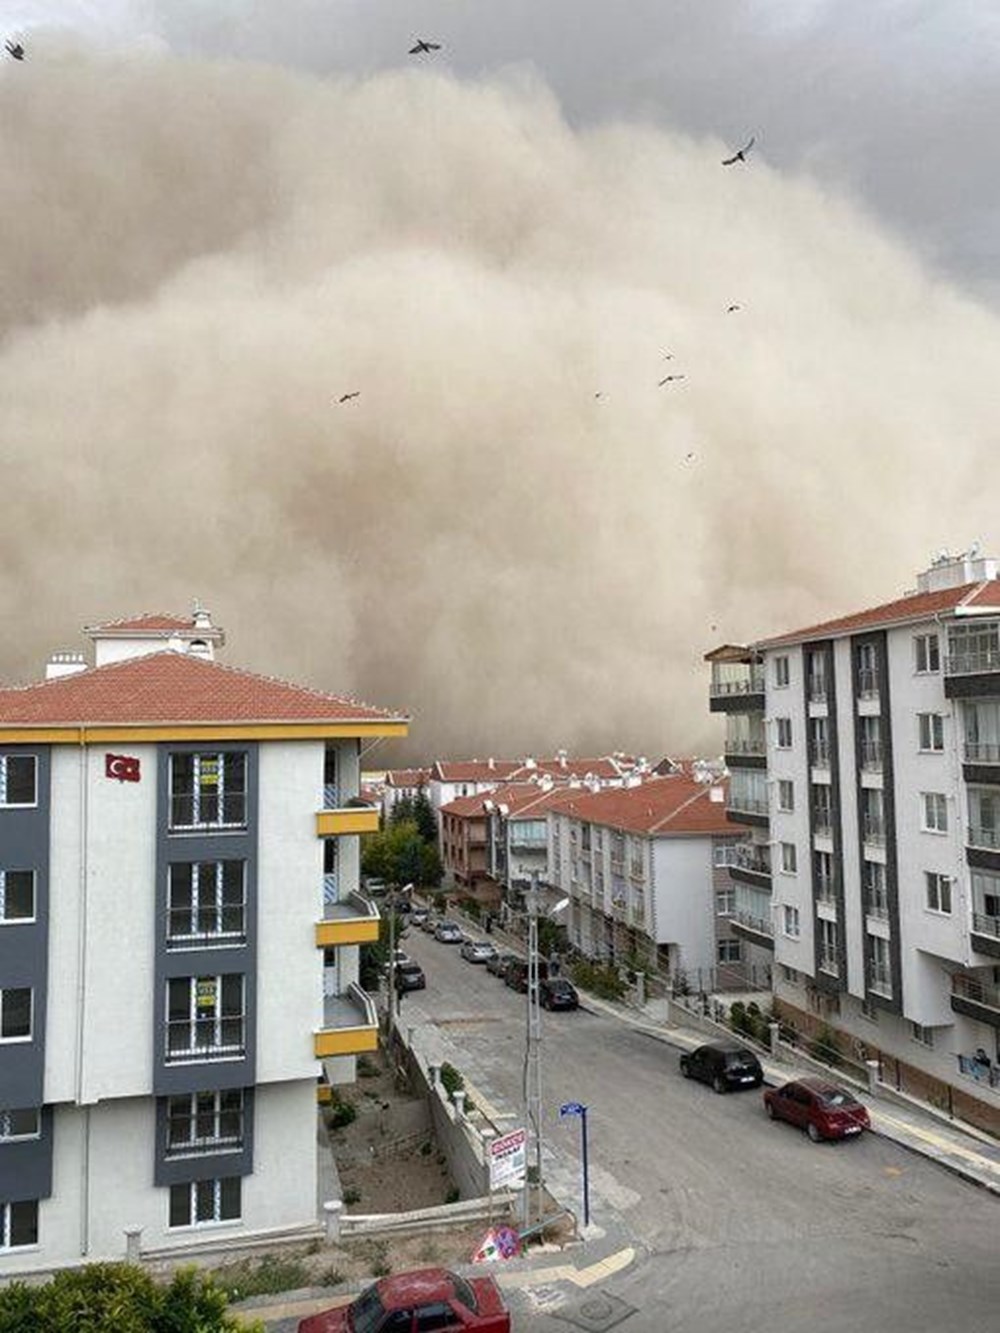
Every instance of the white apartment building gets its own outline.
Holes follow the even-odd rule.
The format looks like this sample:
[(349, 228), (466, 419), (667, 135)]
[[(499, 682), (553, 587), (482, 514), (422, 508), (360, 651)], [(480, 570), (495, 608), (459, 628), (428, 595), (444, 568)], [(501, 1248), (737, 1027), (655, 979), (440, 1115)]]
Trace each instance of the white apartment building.
[(776, 997), (789, 1015), (819, 1015), (842, 1033), (851, 1052), (881, 1056), (900, 1082), (956, 1106), (967, 1116), (1000, 1128), (1000, 586), (995, 560), (942, 556), (919, 577), (917, 591), (891, 603), (741, 648), (728, 646), (706, 655), (712, 666), (711, 708), (727, 714), (726, 757), (731, 769), (729, 817), (746, 827), (745, 841), (732, 856), (737, 931), (756, 947), (774, 951)]
[(378, 935), (378, 911), (358, 894), (358, 834), (378, 826), (378, 810), (357, 805), (360, 748), (374, 737), (405, 735), (407, 719), (386, 711), (223, 666), (214, 657), (224, 638), (205, 611), (188, 618), (149, 616), (91, 627), (95, 667), (76, 655), (60, 654), (41, 684), (0, 689), (0, 1276), (125, 1255), (127, 1238), (146, 1255), (315, 1226), (317, 1218), (317, 1078), (353, 1080), (355, 1055), (378, 1044), (375, 1004), (357, 985), (359, 944)]
[(742, 944), (731, 928), (730, 888), (716, 869), (721, 849), (737, 839), (726, 816), (724, 784), (700, 779), (683, 770), (670, 776), (649, 779), (640, 785), (594, 792), (577, 789), (552, 794), (548, 801), (550, 883), (572, 899), (567, 924), (570, 942), (590, 958), (619, 963), (631, 960), (705, 990), (729, 986), (742, 978)]

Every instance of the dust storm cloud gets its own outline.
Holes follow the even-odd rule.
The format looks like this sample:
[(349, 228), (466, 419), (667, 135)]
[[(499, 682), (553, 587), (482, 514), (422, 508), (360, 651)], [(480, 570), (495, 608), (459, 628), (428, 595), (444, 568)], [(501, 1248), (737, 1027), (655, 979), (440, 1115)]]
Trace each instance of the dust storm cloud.
[(722, 170), (721, 146), (630, 124), (571, 130), (547, 90), (522, 70), (472, 84), (424, 70), (330, 83), (249, 65), (182, 61), (152, 52), (105, 58), (52, 40), (29, 65), (0, 69), (0, 167), (4, 225), (0, 319), (1, 677), (32, 680), (51, 649), (77, 646), (82, 622), (145, 610), (185, 610), (197, 595), (230, 633), (225, 660), (413, 711), (411, 755), (631, 748), (650, 754), (718, 748), (701, 654), (719, 641), (756, 637), (897, 595), (938, 548), (979, 539), (996, 551), (990, 495), (1000, 323), (932, 275), (871, 219), (810, 181), (780, 176), (759, 156), (746, 169)]

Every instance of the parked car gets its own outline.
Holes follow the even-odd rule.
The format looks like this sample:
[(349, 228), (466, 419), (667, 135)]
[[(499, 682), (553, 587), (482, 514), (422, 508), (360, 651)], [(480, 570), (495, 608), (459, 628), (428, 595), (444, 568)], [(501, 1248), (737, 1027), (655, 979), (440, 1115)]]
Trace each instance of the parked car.
[(574, 1010), (579, 1008), (579, 999), (576, 989), (567, 979), (560, 977), (543, 979), (539, 986), (539, 1001), (541, 1006), (549, 1010)]
[(384, 880), (372, 877), (366, 877), (362, 883), (362, 891), (370, 897), (380, 897), (385, 895), (388, 891), (388, 885)]
[(437, 923), (434, 930), (434, 936), (438, 941), (453, 944), (461, 944), (464, 938), (460, 927), (454, 922), (444, 920)]
[(467, 961), (478, 964), (486, 964), (497, 952), (495, 946), (489, 942), (469, 939), (464, 942), (461, 949), (461, 956)]
[(425, 929), (425, 924), (429, 918), (429, 913), (427, 909), (422, 907), (413, 907), (409, 915), (410, 924), (421, 929)]
[(685, 1077), (696, 1079), (711, 1085), (717, 1093), (752, 1087), (759, 1087), (763, 1081), (763, 1070), (757, 1057), (750, 1049), (723, 1041), (704, 1045), (680, 1055), (680, 1070)]
[(306, 1317), (298, 1323), (298, 1333), (389, 1333), (398, 1330), (423, 1329), (460, 1330), (470, 1333), (510, 1333), (511, 1319), (499, 1289), (493, 1277), (463, 1278), (441, 1267), (400, 1273), (383, 1278), (367, 1288), (350, 1304)]
[(503, 978), (506, 970), (509, 964), (518, 960), (518, 956), (510, 952), (496, 952), (486, 963), (486, 969), (493, 975)]
[(803, 1129), (813, 1142), (857, 1136), (871, 1126), (867, 1108), (849, 1092), (820, 1077), (808, 1077), (786, 1083), (781, 1089), (767, 1089), (764, 1094), (764, 1104), (769, 1118), (784, 1120)]
[(440, 924), (441, 918), (427, 910), (426, 914), (422, 920), (418, 922), (419, 928), (425, 932), (433, 935), (438, 924)]
[[(506, 970), (503, 978), (506, 985), (511, 988), (523, 992), (528, 992), (528, 967), (527, 960), (515, 957)], [(548, 966), (545, 960), (540, 959), (538, 965), (539, 982), (548, 978)]]
[(395, 982), (397, 990), (402, 991), (420, 990), (426, 988), (426, 976), (420, 964), (414, 960), (408, 959), (402, 962), (397, 962)]

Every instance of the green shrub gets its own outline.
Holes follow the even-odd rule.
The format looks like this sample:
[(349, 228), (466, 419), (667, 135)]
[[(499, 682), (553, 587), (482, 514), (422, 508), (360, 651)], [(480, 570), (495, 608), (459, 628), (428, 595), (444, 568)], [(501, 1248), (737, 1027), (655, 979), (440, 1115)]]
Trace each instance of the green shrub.
[(816, 1059), (833, 1066), (838, 1065), (841, 1061), (841, 1053), (838, 1042), (837, 1036), (829, 1026), (824, 1025), (819, 1030), (814, 1038), (810, 1041), (808, 1049), (810, 1054)]
[(454, 1092), (463, 1090), (465, 1086), (465, 1080), (461, 1073), (449, 1063), (445, 1061), (440, 1068), (440, 1082), (448, 1096), (452, 1097)]
[(240, 1300), (255, 1296), (273, 1294), (310, 1286), (312, 1281), (309, 1271), (297, 1258), (274, 1255), (265, 1255), (258, 1259), (249, 1259), (225, 1265), (214, 1271), (213, 1276), (229, 1300)]
[(585, 959), (575, 959), (570, 967), (570, 976), (575, 984), (601, 998), (612, 1000), (619, 1000), (625, 995), (626, 986), (618, 973), (617, 969), (610, 965), (598, 964)]
[(341, 1285), (346, 1279), (344, 1274), (339, 1270), (333, 1267), (331, 1267), (322, 1271), (315, 1277), (315, 1281), (318, 1286), (325, 1287), (332, 1287)]
[(450, 1204), (459, 1201), (460, 1195), (459, 1189), (453, 1185), (448, 1190), (445, 1196), (445, 1203)]
[(345, 1189), (343, 1193), (343, 1203), (349, 1206), (355, 1204), (361, 1200), (361, 1192), (359, 1188), (352, 1186)]
[(365, 1079), (378, 1077), (380, 1072), (378, 1065), (367, 1054), (362, 1054), (358, 1056), (356, 1065), (357, 1077)]
[(331, 1105), (329, 1113), (329, 1124), (332, 1129), (341, 1129), (352, 1123), (357, 1118), (357, 1111), (354, 1105), (350, 1102), (342, 1100), (336, 1100)]

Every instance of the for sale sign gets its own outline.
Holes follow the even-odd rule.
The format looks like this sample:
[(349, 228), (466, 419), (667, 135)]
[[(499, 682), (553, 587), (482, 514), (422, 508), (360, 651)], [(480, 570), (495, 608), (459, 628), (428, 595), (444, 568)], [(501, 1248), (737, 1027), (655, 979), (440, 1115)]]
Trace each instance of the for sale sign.
[(518, 1129), (494, 1140), (489, 1144), (490, 1162), (490, 1188), (495, 1189), (503, 1187), (520, 1187), (524, 1185), (526, 1170), (526, 1129)]

